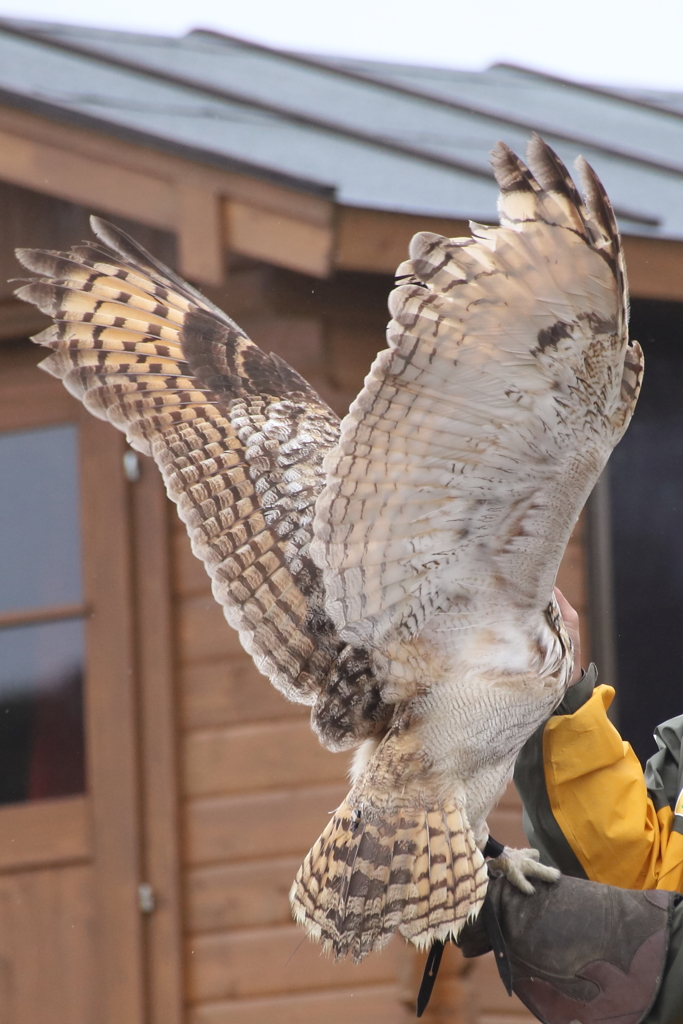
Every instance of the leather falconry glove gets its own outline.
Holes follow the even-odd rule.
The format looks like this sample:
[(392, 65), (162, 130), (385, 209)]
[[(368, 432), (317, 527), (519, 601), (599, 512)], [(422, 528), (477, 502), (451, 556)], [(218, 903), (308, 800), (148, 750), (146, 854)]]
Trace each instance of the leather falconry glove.
[[(659, 890), (639, 891), (625, 890), (563, 875), (557, 883), (536, 882), (536, 893), (527, 896), (502, 877), (491, 880), (483, 910), (475, 921), (466, 924), (457, 942), (465, 957), (475, 957), (494, 950), (499, 971), (508, 993), (512, 991), (543, 1024), (595, 1024), (609, 1020), (609, 1024), (641, 1024), (657, 997), (666, 964), (673, 908), (680, 895)], [(435, 943), (430, 952), (418, 1000), (418, 1017), (424, 1012), (436, 975), (444, 945)]]

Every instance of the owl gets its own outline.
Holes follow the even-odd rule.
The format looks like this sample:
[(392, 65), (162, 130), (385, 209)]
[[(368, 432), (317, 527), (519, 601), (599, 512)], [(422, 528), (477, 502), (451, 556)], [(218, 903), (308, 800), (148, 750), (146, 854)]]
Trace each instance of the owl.
[(257, 347), (231, 319), (122, 231), (95, 217), (91, 222), (96, 238), (65, 253), (20, 249), (17, 258), (37, 276), (16, 293), (51, 316), (55, 323), (33, 340), (51, 351), (41, 364), (92, 412), (125, 432), (132, 447), (154, 458), (228, 621), (259, 668), (288, 699), (310, 705), (312, 729), (329, 750), (354, 750), (351, 789), (301, 866), (290, 895), (294, 916), (327, 950), (359, 960), (398, 932), (422, 949), (454, 937), (484, 903), (490, 862), (527, 892), (534, 877), (555, 878), (535, 852), (490, 846), (486, 819), (511, 777), (517, 753), (561, 701), (572, 673), (574, 653), (552, 592), (559, 562), (581, 508), (631, 418), (642, 378), (642, 351), (628, 336), (627, 286), (621, 245), (611, 206), (593, 170), (580, 160), (585, 199), (554, 152), (536, 136), (529, 145), (528, 167), (502, 143), (491, 154), (499, 191), (500, 226), (471, 225), (472, 237), (451, 239), (425, 232), (415, 235), (389, 301), (388, 347), (378, 354), (361, 391), (342, 422), (290, 365)]

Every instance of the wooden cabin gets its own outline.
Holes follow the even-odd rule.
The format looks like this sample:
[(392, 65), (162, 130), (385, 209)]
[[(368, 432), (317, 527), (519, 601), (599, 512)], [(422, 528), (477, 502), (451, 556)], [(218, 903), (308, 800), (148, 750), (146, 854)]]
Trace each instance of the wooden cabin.
[[(619, 715), (624, 732), (647, 755), (643, 731), (675, 711), (683, 561), (678, 556), (683, 473), (680, 328), (683, 324), (683, 222), (683, 167), (671, 155), (683, 137), (683, 98), (653, 94), (614, 94), (508, 67), (477, 74), (292, 56), (202, 32), (182, 40), (6, 21), (0, 28), (0, 873), (0, 1024), (398, 1024), (411, 1019), (424, 960), (399, 938), (359, 966), (322, 957), (291, 922), (287, 896), (296, 868), (347, 789), (348, 756), (325, 752), (309, 729), (306, 709), (286, 702), (256, 671), (224, 620), (152, 463), (128, 449), (121, 434), (83, 411), (58, 382), (35, 368), (42, 354), (27, 340), (46, 319), (14, 298), (15, 245), (64, 249), (88, 235), (91, 211), (110, 217), (209, 294), (263, 346), (288, 360), (343, 414), (383, 342), (392, 275), (416, 230), (466, 235), (468, 217), (495, 219), (495, 193), (485, 155), (499, 136), (516, 145), (537, 126), (567, 158), (581, 147), (603, 175), (623, 224), (636, 323), (654, 381), (642, 415), (578, 524), (560, 571), (559, 584), (583, 616), (585, 641), (606, 680), (620, 678)], [(490, 956), (471, 963), (449, 948), (425, 1022), (520, 1024), (531, 1016), (503, 991)], [(523, 846), (519, 800), (511, 789), (490, 819), (495, 837)]]

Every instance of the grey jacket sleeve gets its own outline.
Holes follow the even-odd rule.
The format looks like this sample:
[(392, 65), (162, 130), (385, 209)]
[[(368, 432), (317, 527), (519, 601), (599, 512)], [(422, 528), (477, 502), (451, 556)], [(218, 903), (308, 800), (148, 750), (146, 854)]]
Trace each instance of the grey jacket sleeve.
[[(683, 787), (683, 714), (659, 725), (655, 731), (654, 737), (658, 747), (657, 753), (650, 758), (645, 767), (644, 775), (649, 794), (657, 810), (667, 805), (676, 811)], [(673, 830), (683, 833), (683, 817), (677, 814)]]

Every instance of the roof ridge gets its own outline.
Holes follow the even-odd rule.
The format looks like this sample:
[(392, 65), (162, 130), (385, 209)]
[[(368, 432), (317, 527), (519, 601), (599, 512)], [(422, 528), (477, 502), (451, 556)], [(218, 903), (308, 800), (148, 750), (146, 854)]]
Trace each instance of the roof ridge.
[[(598, 85), (578, 82), (572, 79), (508, 62), (502, 61), (492, 64), (490, 69), (499, 68), (509, 70), (533, 77), (543, 79), (626, 104), (670, 116), (679, 120), (683, 120), (683, 114), (676, 111), (645, 100), (634, 99), (612, 89)], [(683, 96), (683, 91), (679, 94)]]

